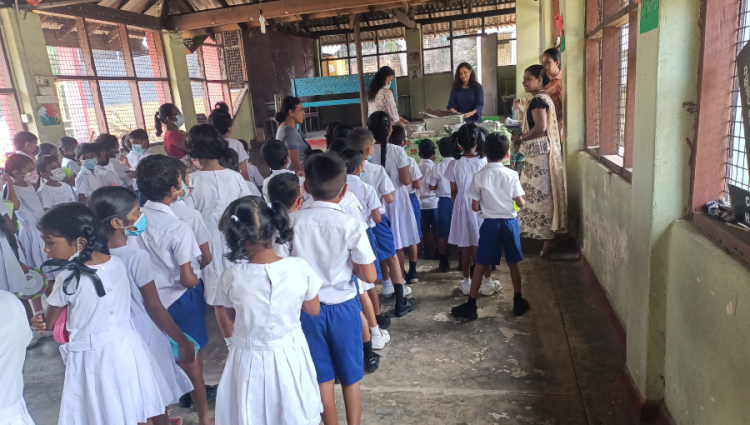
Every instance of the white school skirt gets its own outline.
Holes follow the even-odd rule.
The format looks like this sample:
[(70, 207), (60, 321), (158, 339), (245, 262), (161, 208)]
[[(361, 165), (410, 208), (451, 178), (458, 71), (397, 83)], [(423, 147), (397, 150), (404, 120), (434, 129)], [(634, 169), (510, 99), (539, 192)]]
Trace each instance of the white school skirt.
[(307, 342), (301, 328), (299, 327), (289, 335), (276, 341), (256, 341), (233, 337), (225, 367), (218, 387), (215, 411), (215, 423), (225, 425), (265, 424), (284, 425), (316, 425), (320, 424), (323, 408), (315, 368), (310, 355)]
[(147, 422), (149, 418), (165, 413), (166, 407), (163, 402), (153, 365), (155, 361), (140, 335), (131, 328), (122, 328), (113, 331), (61, 345), (60, 349), (66, 368), (58, 425), (128, 425)]
[(20, 398), (18, 402), (12, 406), (0, 410), (0, 425), (36, 425), (28, 412), (24, 399)]
[(209, 246), (213, 259), (211, 263), (203, 269), (203, 277), (205, 292), (205, 298), (208, 305), (215, 305), (216, 294), (218, 287), (218, 283), (221, 276), (224, 271), (231, 263), (225, 256), (228, 251), (223, 233), (217, 229), (210, 229), (211, 239), (209, 242)]
[(393, 194), (393, 202), (389, 204), (385, 204), (386, 210), (386, 214), (391, 224), (391, 228), (394, 238), (395, 249), (402, 249), (412, 245), (418, 244), (420, 240), (419, 235), (419, 231), (411, 202), (406, 187), (399, 184)]
[(479, 230), (483, 221), (479, 216), (479, 212), (474, 212), (471, 207), (471, 199), (466, 192), (459, 189), (453, 208), (453, 212), (448, 243), (462, 247), (478, 246), (479, 238)]
[(176, 364), (171, 347), (168, 336), (158, 328), (148, 314), (141, 314), (139, 315), (131, 316), (137, 333), (141, 336), (156, 362), (156, 367), (164, 379), (158, 379), (162, 401), (165, 406), (177, 403), (181, 396), (193, 390), (194, 388), (188, 377), (182, 369)]

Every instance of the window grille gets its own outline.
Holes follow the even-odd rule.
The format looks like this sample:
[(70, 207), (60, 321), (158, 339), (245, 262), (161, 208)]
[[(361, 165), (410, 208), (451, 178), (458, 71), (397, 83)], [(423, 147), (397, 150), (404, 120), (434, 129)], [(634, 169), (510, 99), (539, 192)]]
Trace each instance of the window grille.
[(624, 24), (620, 30), (620, 53), (619, 84), (618, 112), (617, 121), (617, 153), (620, 157), (624, 156), (625, 135), (626, 111), (627, 85), (628, 61), (628, 50), (629, 24)]
[[(730, 132), (727, 143), (726, 184), (733, 184), (746, 190), (750, 190), (750, 176), (748, 172), (747, 157), (741, 107), (739, 84), (735, 66), (735, 71), (732, 108), (730, 114)], [(740, 1), (740, 12), (738, 30), (737, 53), (750, 41), (750, 1), (746, 0)], [(728, 198), (728, 190), (725, 186), (725, 198)]]

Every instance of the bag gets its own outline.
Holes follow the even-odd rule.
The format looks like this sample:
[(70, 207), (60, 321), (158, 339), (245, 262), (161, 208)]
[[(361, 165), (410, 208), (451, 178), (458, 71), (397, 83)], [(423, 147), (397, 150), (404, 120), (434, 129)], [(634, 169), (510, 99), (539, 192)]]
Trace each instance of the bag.
[(62, 311), (56, 320), (53, 332), (53, 337), (58, 343), (63, 344), (69, 342), (69, 336), (70, 334), (67, 330), (66, 326), (68, 310), (68, 307), (64, 307)]

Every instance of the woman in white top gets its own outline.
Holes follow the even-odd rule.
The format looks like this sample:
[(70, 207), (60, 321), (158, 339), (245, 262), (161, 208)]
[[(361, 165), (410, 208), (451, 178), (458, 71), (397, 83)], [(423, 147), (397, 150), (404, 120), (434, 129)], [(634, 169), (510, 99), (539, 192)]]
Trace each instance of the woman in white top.
[(49, 304), (46, 314), (36, 316), (31, 320), (35, 330), (40, 332), (55, 328), (57, 320), (67, 307), (64, 329), (56, 333), (64, 343), (59, 347), (66, 366), (65, 379), (58, 423), (63, 424), (89, 425), (146, 423), (151, 418), (163, 414), (166, 408), (159, 387), (160, 372), (153, 367), (155, 361), (141, 337), (134, 331), (130, 313), (130, 285), (126, 268), (121, 259), (101, 253), (103, 241), (98, 229), (98, 221), (89, 208), (79, 203), (68, 203), (53, 208), (38, 222), (51, 259), (47, 267), (56, 267), (61, 273), (48, 300)]
[(304, 259), (292, 257), (280, 258), (274, 253), (272, 246), (274, 242), (283, 244), (292, 238), (291, 223), (283, 207), (273, 209), (260, 197), (238, 199), (228, 206), (221, 220), (221, 227), (230, 250), (230, 258), (233, 262), (222, 275), (217, 294), (217, 303), (225, 307), (233, 323), (232, 342), (217, 393), (216, 406), (216, 424), (229, 424), (319, 425), (323, 409), (315, 369), (300, 322), (300, 310), (315, 317), (321, 312), (318, 294), (322, 281)]
[(392, 125), (398, 125), (405, 127), (409, 122), (399, 116), (397, 106), (392, 92), (389, 88), (395, 76), (394, 70), (388, 66), (382, 66), (374, 76), (369, 86), (367, 94), (368, 102), (368, 116), (370, 116), (375, 112), (381, 111), (386, 113), (390, 119)]
[(483, 156), (483, 147), (487, 132), (471, 122), (459, 128), (458, 137), (454, 137), (453, 153), (462, 152), (453, 166), (448, 169), (445, 176), (451, 183), (451, 194), (454, 205), (448, 243), (459, 246), (461, 255), (463, 278), (462, 289), (470, 285), (470, 272), (472, 260), (476, 258), (479, 238), (479, 230), (483, 221), (479, 216), (479, 213), (472, 210), (470, 197), (467, 192), (472, 182), (474, 175), (488, 163)]
[(26, 353), (26, 349), (32, 339), (32, 333), (29, 327), (26, 315), (21, 301), (13, 295), (7, 292), (0, 291), (0, 333), (3, 337), (3, 342), (0, 346), (0, 370), (4, 371), (0, 375), (0, 412), (2, 412), (2, 423), (17, 425), (34, 425), (34, 422), (30, 416), (23, 397), (23, 369)]
[(368, 120), (368, 129), (372, 132), (376, 142), (372, 162), (384, 167), (391, 181), (396, 189), (393, 193), (393, 202), (386, 205), (386, 215), (390, 221), (396, 250), (400, 251), (398, 256), (403, 259), (403, 249), (419, 243), (419, 231), (408, 193), (407, 188), (413, 181), (409, 169), (409, 161), (408, 157), (402, 148), (388, 143), (388, 139), (391, 132), (391, 121), (385, 112), (380, 111), (372, 114)]
[[(239, 198), (252, 195), (261, 196), (257, 189), (253, 192), (241, 175), (220, 165), (219, 160), (229, 148), (227, 142), (212, 125), (204, 124), (193, 127), (188, 134), (186, 141), (186, 147), (191, 158), (199, 166), (199, 170), (189, 175), (189, 179), (194, 189), (192, 195), (195, 207), (201, 214), (212, 237), (209, 246), (214, 260), (203, 271), (206, 302), (210, 305), (214, 305), (219, 277), (230, 263), (224, 255), (227, 251), (223, 235), (219, 230), (219, 221), (226, 207), (233, 201)], [(220, 306), (215, 309), (220, 328), (225, 338), (231, 337), (231, 325)]]
[(211, 113), (208, 120), (209, 124), (215, 127), (228, 143), (229, 147), (237, 152), (240, 172), (245, 180), (251, 182), (258, 188), (262, 187), (263, 182), (263, 178), (256, 166), (249, 162), (249, 156), (245, 148), (239, 140), (227, 137), (232, 133), (233, 119), (230, 113), (228, 105), (223, 102), (218, 102), (215, 109)]

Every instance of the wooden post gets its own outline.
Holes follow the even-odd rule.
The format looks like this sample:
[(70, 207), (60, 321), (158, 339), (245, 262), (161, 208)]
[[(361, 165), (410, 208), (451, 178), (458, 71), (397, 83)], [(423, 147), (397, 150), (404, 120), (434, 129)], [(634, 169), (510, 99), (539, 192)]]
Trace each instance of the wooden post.
[(365, 89), (361, 39), (360, 26), (360, 14), (354, 14), (351, 18), (352, 26), (354, 30), (354, 34), (356, 50), (357, 64), (359, 86), (361, 110), (362, 127), (367, 127), (367, 117), (368, 117), (366, 93)]

